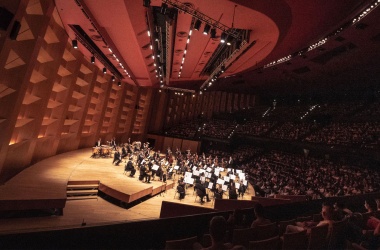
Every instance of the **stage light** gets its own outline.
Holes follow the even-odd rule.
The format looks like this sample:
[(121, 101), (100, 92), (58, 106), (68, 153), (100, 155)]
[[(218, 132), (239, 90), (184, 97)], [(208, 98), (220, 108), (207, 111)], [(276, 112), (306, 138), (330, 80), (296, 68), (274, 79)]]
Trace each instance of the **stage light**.
[(225, 69), (225, 68), (224, 64), (222, 67), (221, 65), (221, 72), (224, 73)]
[(226, 44), (229, 46), (230, 46), (232, 41), (232, 37), (230, 36), (228, 36), (226, 40)]
[(72, 40), (72, 44), (73, 48), (77, 49), (78, 47), (78, 45), (77, 40)]
[(215, 37), (216, 39), (216, 29), (214, 28), (212, 28), (210, 32), (210, 37), (214, 39)]
[(121, 82), (119, 80), (118, 85), (119, 86), (121, 86)]
[(95, 56), (93, 56), (95, 55), (91, 56), (91, 63), (94, 64), (95, 62)]
[(225, 43), (226, 41), (227, 36), (226, 33), (223, 32), (221, 35), (221, 42), (220, 40), (221, 43)]
[(204, 28), (203, 34), (206, 35), (208, 35), (209, 32), (211, 27), (209, 24), (206, 24)]
[(103, 74), (106, 74), (107, 70), (104, 66), (103, 70)]
[(112, 76), (111, 78), (114, 83), (115, 80), (115, 76)]
[(202, 23), (200, 20), (197, 20), (194, 25), (194, 29), (198, 31), (199, 31), (200, 28)]

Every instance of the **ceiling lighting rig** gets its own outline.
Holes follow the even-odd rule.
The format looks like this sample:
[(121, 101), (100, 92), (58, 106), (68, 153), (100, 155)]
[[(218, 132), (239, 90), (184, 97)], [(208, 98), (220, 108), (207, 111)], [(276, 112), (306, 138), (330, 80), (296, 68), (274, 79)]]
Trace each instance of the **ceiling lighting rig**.
[[(223, 60), (218, 62), (218, 65), (209, 76), (201, 86), (200, 89), (203, 89), (205, 92), (209, 86), (210, 88), (214, 82), (216, 82), (217, 78), (224, 73), (227, 69), (229, 67), (237, 60), (249, 49), (254, 45), (256, 44), (256, 40), (255, 40), (250, 43), (249, 44), (246, 40), (242, 40), (244, 41), (240, 43), (240, 46), (236, 48), (233, 52), (228, 55), (228, 57)], [(223, 58), (222, 56), (219, 58)]]
[(163, 4), (169, 5), (183, 12), (191, 15), (197, 19), (196, 24), (195, 22), (194, 28), (199, 30), (202, 23), (202, 22), (205, 23), (205, 28), (209, 27), (208, 30), (205, 29), (204, 32), (208, 32), (209, 31), (213, 29), (218, 29), (222, 31), (226, 37), (231, 37), (236, 39), (240, 39), (240, 32), (227, 26), (212, 18), (204, 14), (198, 10), (194, 9), (187, 5), (176, 0), (163, 0)]
[[(150, 40), (150, 44), (149, 46), (152, 53), (151, 57), (153, 60), (153, 64), (155, 68), (155, 75), (158, 80), (161, 87), (165, 85), (164, 80), (165, 79), (167, 83), (167, 79), (165, 77), (166, 73), (165, 66), (166, 68), (165, 62), (167, 59), (167, 47), (163, 47), (168, 44), (163, 41), (166, 41), (168, 34), (162, 34), (168, 32), (163, 32), (163, 29), (167, 30), (166, 29), (167, 22), (165, 22), (165, 26), (158, 24), (163, 23), (162, 19), (169, 10), (167, 10), (167, 5), (166, 7), (162, 6), (160, 12), (156, 12), (148, 11), (146, 13), (146, 20), (148, 28), (147, 33)], [(160, 17), (156, 16), (160, 14)], [(160, 18), (160, 21), (156, 20)]]
[(186, 89), (171, 87), (165, 86), (160, 89), (163, 89), (171, 90), (175, 91), (187, 93), (194, 93), (195, 95), (196, 91), (194, 90)]
[(308, 52), (313, 50), (323, 45), (332, 37), (336, 36), (344, 30), (350, 27), (358, 22), (366, 16), (377, 7), (380, 5), (380, 0), (376, 0), (371, 3), (372, 4), (367, 5), (363, 11), (350, 21), (344, 24), (337, 29), (315, 43), (306, 48), (303, 49), (285, 57), (279, 59), (263, 66), (263, 68), (268, 68), (278, 64), (283, 63), (297, 56), (301, 56)]
[[(102, 51), (92, 40), (86, 33), (79, 25), (69, 25), (74, 32), (78, 41), (86, 47), (89, 52), (93, 54), (91, 60), (92, 63), (95, 63), (95, 58), (99, 60), (104, 66), (103, 71), (104, 74), (108, 71), (119, 79), (123, 79), (125, 77), (122, 75), (128, 76), (139, 87), (139, 83), (132, 77), (128, 71), (128, 68), (125, 62), (116, 50), (111, 48), (116, 46), (110, 46), (106, 41), (106, 40), (97, 27), (99, 26), (88, 7), (83, 0), (75, 0), (78, 6), (81, 10), (83, 14), (93, 27), (101, 38), (104, 44), (112, 54), (115, 59), (118, 65), (116, 66), (112, 63)], [(107, 33), (106, 34), (107, 39), (112, 42)], [(120, 67), (123, 73), (121, 73), (117, 67)]]

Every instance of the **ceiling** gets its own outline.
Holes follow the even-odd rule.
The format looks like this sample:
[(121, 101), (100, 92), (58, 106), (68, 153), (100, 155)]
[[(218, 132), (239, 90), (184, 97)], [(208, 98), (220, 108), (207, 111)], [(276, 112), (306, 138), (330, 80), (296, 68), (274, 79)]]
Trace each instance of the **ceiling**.
[[(96, 63), (99, 68), (107, 67), (109, 73), (111, 68), (121, 73), (116, 75), (120, 81), (130, 84), (147, 87), (157, 87), (161, 86), (197, 90), (205, 90), (247, 91), (252, 92), (273, 86), (288, 89), (292, 86), (318, 86), (336, 81), (353, 81), (366, 77), (370, 80), (378, 75), (380, 30), (379, 20), (380, 8), (374, 8), (360, 21), (353, 24), (352, 20), (372, 5), (375, 7), (378, 1), (339, 0), (331, 1), (320, 0), (306, 1), (282, 0), (179, 0), (163, 0), (169, 7), (162, 13), (162, 0), (150, 0), (150, 8), (143, 5), (149, 1), (139, 0), (55, 0), (60, 17), (70, 38), (75, 40), (77, 36), (72, 27), (80, 27), (84, 33), (84, 39), (92, 41), (91, 48), (84, 46), (80, 41), (79, 48), (89, 60), (93, 52), (97, 58)], [(203, 18), (208, 19), (210, 23), (221, 26), (228, 32), (245, 30), (247, 35), (243, 38), (234, 40), (231, 46), (220, 43), (222, 30), (216, 28), (216, 38), (201, 33), (206, 25), (203, 21), (199, 31), (194, 30), (195, 21)], [(307, 51), (308, 47), (328, 36), (328, 40), (313, 50)], [(209, 87), (210, 74), (218, 74), (218, 78)], [(174, 8), (171, 3), (175, 3), (187, 9)], [(227, 54), (226, 59), (220, 64), (223, 52)], [(267, 65), (282, 58), (282, 63)], [(106, 64), (99, 54), (103, 55), (109, 61)], [(220, 73), (221, 66), (226, 68), (225, 73)], [(97, 47), (96, 53), (93, 47)]]

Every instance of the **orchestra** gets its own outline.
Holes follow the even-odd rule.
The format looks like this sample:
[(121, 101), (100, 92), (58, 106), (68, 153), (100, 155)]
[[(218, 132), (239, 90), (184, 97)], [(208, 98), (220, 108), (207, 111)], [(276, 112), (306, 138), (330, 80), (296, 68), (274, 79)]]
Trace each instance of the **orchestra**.
[(125, 158), (124, 175), (129, 172), (129, 177), (134, 178), (136, 172), (139, 171), (138, 180), (145, 183), (150, 183), (156, 179), (166, 183), (167, 179), (175, 182), (175, 178), (178, 177), (178, 183), (175, 191), (179, 194), (179, 199), (185, 198), (186, 190), (190, 187), (194, 187), (194, 192), (201, 197), (201, 204), (203, 204), (203, 198), (206, 197), (206, 201), (210, 202), (209, 193), (213, 194), (213, 199), (222, 199), (225, 192), (230, 199), (237, 199), (244, 196), (248, 183), (245, 179), (245, 174), (234, 165), (234, 161), (232, 157), (220, 157), (211, 155), (192, 153), (190, 148), (183, 153), (177, 147), (174, 154), (169, 146), (163, 155), (159, 150), (155, 151), (149, 144), (149, 142), (131, 141), (129, 138), (127, 143), (116, 144), (116, 139), (112, 137), (111, 141), (107, 141), (107, 145), (101, 145), (102, 141), (100, 137), (93, 149), (92, 158), (113, 158), (112, 164), (118, 166)]

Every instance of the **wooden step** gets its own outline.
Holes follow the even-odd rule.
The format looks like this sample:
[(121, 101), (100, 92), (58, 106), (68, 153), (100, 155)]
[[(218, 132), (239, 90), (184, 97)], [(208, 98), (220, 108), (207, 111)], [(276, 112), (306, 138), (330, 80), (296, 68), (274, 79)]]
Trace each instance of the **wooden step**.
[(70, 200), (77, 200), (92, 199), (98, 199), (98, 197), (96, 196), (90, 195), (92, 196), (73, 196), (67, 197), (68, 202)]
[(70, 189), (98, 189), (99, 185), (97, 184), (85, 184), (77, 185), (73, 184), (75, 185), (67, 185), (67, 189), (69, 190)]
[(97, 195), (98, 191), (99, 190), (71, 190), (67, 191), (67, 196), (71, 196), (84, 195)]

